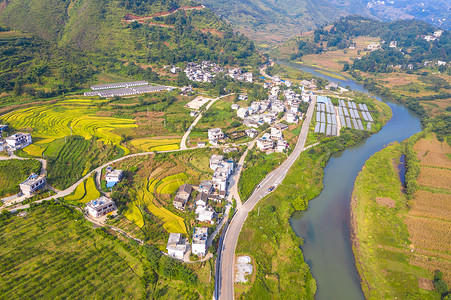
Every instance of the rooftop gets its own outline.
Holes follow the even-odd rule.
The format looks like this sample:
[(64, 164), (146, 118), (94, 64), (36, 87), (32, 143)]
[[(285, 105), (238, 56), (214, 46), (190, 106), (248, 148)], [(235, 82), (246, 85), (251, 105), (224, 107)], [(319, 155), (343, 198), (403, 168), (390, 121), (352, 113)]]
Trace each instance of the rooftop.
[(21, 185), (30, 186), (34, 184), (39, 181), (39, 180), (44, 177), (40, 177), (36, 174), (34, 173), (32, 173), (27, 179), (20, 184)]
[(87, 206), (89, 206), (95, 209), (100, 207), (106, 205), (113, 203), (114, 205), (114, 201), (104, 196), (101, 196), (100, 198), (93, 200), (87, 203)]

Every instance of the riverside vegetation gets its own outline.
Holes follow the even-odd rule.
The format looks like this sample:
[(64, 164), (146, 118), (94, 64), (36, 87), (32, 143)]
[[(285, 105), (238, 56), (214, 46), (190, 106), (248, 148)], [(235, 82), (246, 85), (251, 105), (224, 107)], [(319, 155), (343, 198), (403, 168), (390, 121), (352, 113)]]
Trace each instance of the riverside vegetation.
[[(356, 258), (357, 268), (362, 279), (362, 288), (367, 298), (371, 299), (403, 297), (427, 299), (447, 298), (448, 290), (445, 280), (449, 282), (449, 274), (450, 260), (446, 253), (449, 248), (449, 239), (443, 239), (447, 234), (446, 223), (449, 217), (445, 211), (449, 209), (446, 199), (449, 198), (446, 194), (441, 197), (435, 193), (425, 198), (426, 189), (421, 187), (412, 194), (412, 190), (406, 194), (401, 183), (397, 168), (400, 156), (404, 153), (412, 151), (412, 147), (425, 133), (421, 132), (402, 144), (395, 143), (373, 155), (367, 162), (357, 178), (352, 198), (352, 206), (353, 248)], [(419, 167), (408, 162), (406, 166), (407, 170)], [(429, 135), (428, 141), (435, 141), (434, 137)], [(436, 157), (439, 153), (430, 154)], [(415, 155), (422, 152), (414, 151)]]

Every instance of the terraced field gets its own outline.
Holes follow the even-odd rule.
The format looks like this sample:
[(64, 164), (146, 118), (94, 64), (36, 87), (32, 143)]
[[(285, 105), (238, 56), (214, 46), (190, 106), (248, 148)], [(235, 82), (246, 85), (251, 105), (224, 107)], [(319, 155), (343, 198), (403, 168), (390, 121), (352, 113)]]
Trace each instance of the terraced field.
[(155, 139), (144, 138), (140, 139), (135, 139), (131, 141), (131, 143), (134, 147), (138, 149), (146, 152), (151, 151), (167, 151), (179, 149), (180, 139)]
[(185, 183), (188, 178), (186, 174), (181, 173), (170, 176), (168, 176), (162, 180), (152, 179), (144, 181), (142, 188), (136, 191), (136, 197), (134, 201), (128, 204), (126, 212), (124, 213), (125, 217), (141, 228), (144, 224), (144, 218), (138, 206), (146, 207), (150, 212), (164, 223), (163, 226), (168, 233), (187, 233), (183, 218), (176, 215), (164, 207), (159, 207), (155, 205), (155, 193), (160, 194), (171, 194), (177, 190), (179, 186)]
[(66, 197), (65, 199), (69, 201), (76, 201), (80, 203), (87, 203), (92, 200), (94, 200), (100, 197), (100, 192), (97, 190), (94, 179), (93, 177), (89, 177), (89, 178), (78, 186), (77, 187), (73, 194)]
[[(20, 130), (25, 129), (33, 129), (33, 137), (45, 139), (49, 142), (49, 139), (53, 139), (73, 135), (79, 135), (87, 139), (95, 137), (107, 144), (111, 143), (123, 149), (126, 155), (129, 151), (126, 148), (120, 145), (121, 137), (113, 132), (115, 129), (124, 128), (135, 128), (137, 126), (132, 119), (108, 117), (95, 115), (98, 109), (95, 105), (104, 100), (71, 99), (63, 101), (56, 104), (39, 106), (21, 109), (9, 113), (2, 117), (2, 121), (8, 123), (15, 128)], [(30, 155), (43, 154), (36, 147), (45, 149), (44, 144), (38, 144), (26, 150)]]

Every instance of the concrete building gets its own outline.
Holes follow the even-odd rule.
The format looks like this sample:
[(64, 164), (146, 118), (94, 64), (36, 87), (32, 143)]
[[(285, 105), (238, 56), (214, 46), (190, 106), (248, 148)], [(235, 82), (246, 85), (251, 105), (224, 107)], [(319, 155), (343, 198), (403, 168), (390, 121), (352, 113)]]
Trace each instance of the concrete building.
[(272, 150), (274, 147), (274, 142), (271, 138), (270, 134), (269, 133), (265, 133), (262, 137), (258, 139), (256, 144), (258, 149), (262, 150), (260, 151), (265, 151)]
[(118, 182), (120, 182), (124, 175), (124, 174), (123, 170), (116, 170), (109, 167), (108, 166), (105, 177), (107, 189), (108, 188), (114, 187)]
[(206, 206), (208, 203), (208, 194), (203, 192), (200, 192), (197, 196), (195, 200), (195, 202), (196, 206)]
[(196, 219), (200, 222), (205, 222), (214, 223), (213, 219), (215, 218), (216, 214), (216, 213), (213, 208), (212, 208), (209, 206), (204, 206), (200, 205), (202, 206), (197, 206), (195, 212), (197, 216)]
[(208, 195), (212, 193), (214, 189), (213, 184), (211, 180), (202, 180), (198, 188), (198, 190), (200, 193), (204, 193)]
[(17, 133), (5, 138), (5, 141), (9, 147), (13, 148), (13, 150), (15, 150), (23, 148), (31, 144), (32, 142), (32, 138), (30, 133)]
[(173, 205), (178, 209), (179, 209), (183, 210), (185, 206), (188, 201), (192, 191), (192, 186), (188, 184), (182, 184), (184, 185), (180, 186), (177, 194), (174, 200), (173, 201)]
[(215, 155), (215, 154), (211, 156), (209, 161), (209, 165), (212, 170), (216, 170), (221, 164), (223, 160), (224, 156), (222, 155)]
[(97, 218), (102, 216), (117, 209), (116, 205), (115, 205), (114, 201), (104, 196), (102, 196), (99, 198), (91, 201), (87, 203), (86, 208), (87, 212), (93, 217)]
[(20, 189), (23, 195), (25, 195), (29, 196), (35, 193), (46, 186), (46, 181), (45, 177), (41, 177), (36, 174), (32, 173), (26, 180), (19, 184)]
[(220, 128), (213, 128), (208, 130), (208, 138), (210, 142), (217, 143), (218, 140), (220, 140), (224, 139), (224, 134)]
[(250, 129), (245, 130), (246, 135), (250, 137), (250, 138), (254, 138), (258, 135), (258, 131), (255, 129), (252, 128)]
[(242, 107), (237, 110), (237, 115), (238, 117), (243, 119), (249, 115), (249, 113), (248, 108)]
[(187, 246), (185, 240), (182, 235), (181, 233), (170, 233), (166, 249), (167, 249), (168, 253), (170, 257), (178, 259), (183, 260), (185, 254), (187, 250)]
[(206, 246), (207, 246), (208, 234), (208, 228), (204, 227), (195, 227), (194, 230), (192, 245), (192, 253), (199, 256), (205, 256), (207, 251)]
[(286, 117), (286, 121), (289, 123), (297, 123), (298, 121), (298, 116), (296, 114), (289, 112), (291, 113), (287, 113)]

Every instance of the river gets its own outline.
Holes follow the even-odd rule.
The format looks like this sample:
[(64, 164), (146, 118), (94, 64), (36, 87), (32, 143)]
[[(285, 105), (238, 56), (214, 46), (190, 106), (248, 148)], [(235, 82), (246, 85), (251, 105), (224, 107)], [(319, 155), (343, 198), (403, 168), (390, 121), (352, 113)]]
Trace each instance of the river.
[[(294, 213), (290, 221), (295, 233), (304, 239), (304, 243), (301, 247), (306, 261), (309, 265), (312, 273), (317, 282), (318, 289), (315, 299), (322, 300), (345, 300), (364, 299), (359, 277), (355, 264), (350, 235), (350, 202), (355, 180), (367, 159), (386, 145), (394, 141), (401, 141), (422, 130), (418, 115), (401, 105), (375, 97), (375, 98), (388, 104), (392, 110), (394, 116), (379, 132), (354, 146), (332, 156), (324, 170), (324, 188), (318, 197), (310, 201), (308, 211)], [(323, 78), (339, 83), (343, 87), (349, 86), (354, 90), (369, 93), (362, 85), (352, 80), (340, 80), (319, 73), (313, 68), (297, 64), (280, 62), (279, 63), (289, 65)]]

